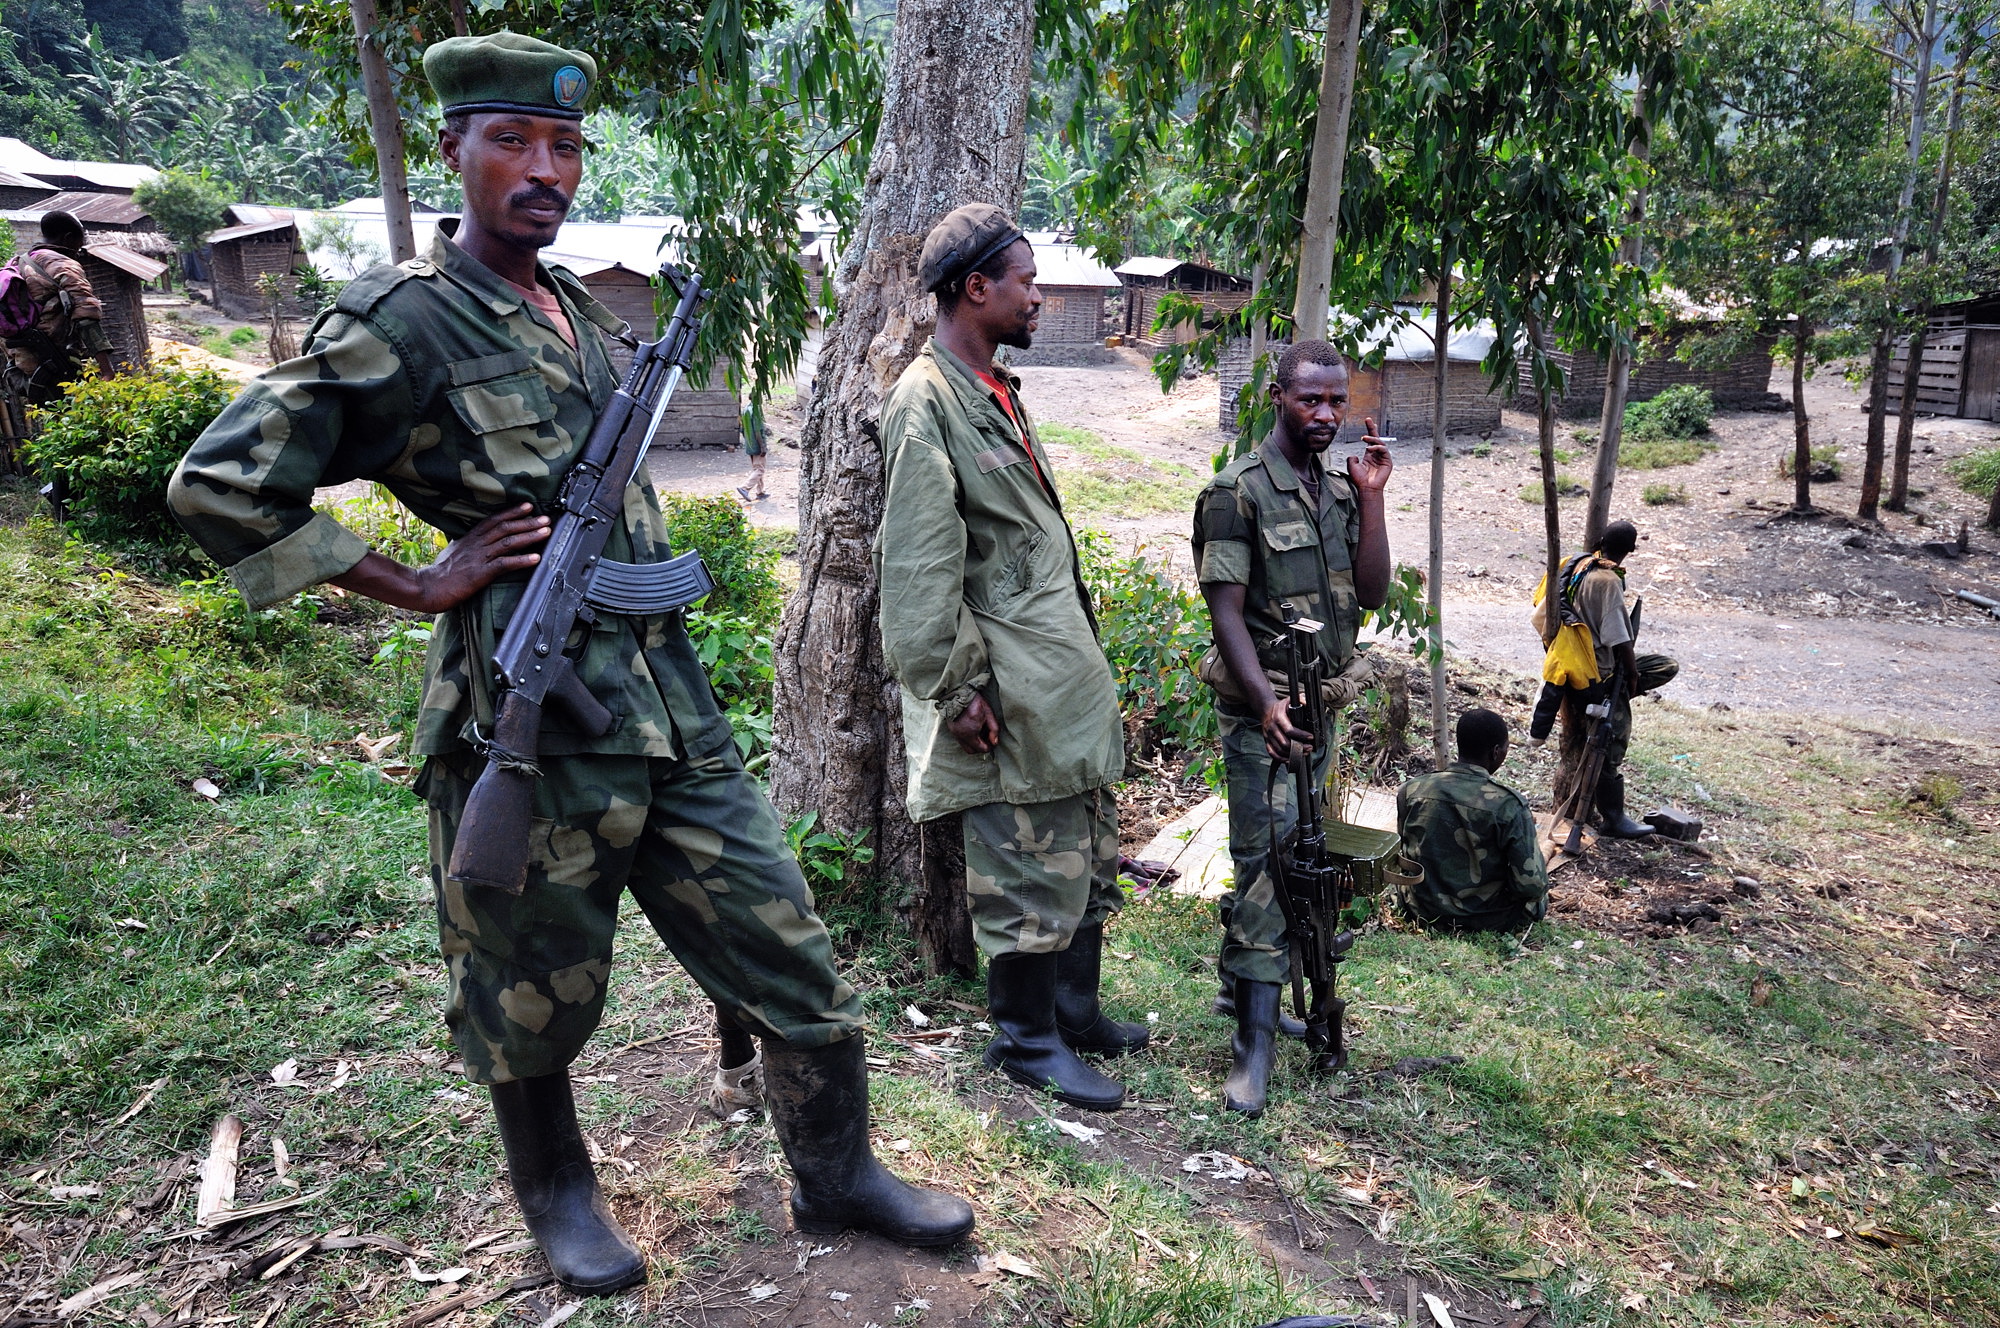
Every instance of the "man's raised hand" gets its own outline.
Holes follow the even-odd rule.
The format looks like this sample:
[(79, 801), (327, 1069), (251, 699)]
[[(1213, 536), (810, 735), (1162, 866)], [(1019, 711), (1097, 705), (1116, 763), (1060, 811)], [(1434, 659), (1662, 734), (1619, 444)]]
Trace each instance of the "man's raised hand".
[(1361, 457), (1348, 457), (1346, 463), (1349, 477), (1358, 490), (1380, 492), (1385, 488), (1393, 469), (1393, 461), (1385, 442), (1375, 434), (1376, 425), (1373, 417), (1364, 417), (1365, 432), (1362, 441), (1365, 450)]

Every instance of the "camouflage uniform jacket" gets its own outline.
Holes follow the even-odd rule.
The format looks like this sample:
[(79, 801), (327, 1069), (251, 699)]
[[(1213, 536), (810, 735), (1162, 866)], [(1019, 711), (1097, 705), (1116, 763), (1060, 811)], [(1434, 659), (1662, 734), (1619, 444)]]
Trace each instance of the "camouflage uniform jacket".
[[(1055, 801), (1110, 784), (1124, 773), (1123, 733), (1117, 693), (1096, 629), (1071, 530), (1048, 483), (1049, 465), (1008, 370), (998, 368), (1022, 425), (1015, 426), (987, 386), (934, 340), (903, 373), (883, 405), (881, 435), (886, 481), (885, 509), (874, 552), (882, 587), (880, 621), (887, 663), (901, 685), (910, 817), (921, 821), (991, 803), (1029, 804)], [(947, 729), (976, 691), (985, 696), (1003, 726), (997, 752), (967, 754)]]
[(1360, 505), (1347, 474), (1323, 469), (1316, 457), (1310, 463), (1319, 476), (1320, 495), (1317, 506), (1272, 437), (1219, 472), (1198, 499), (1193, 534), (1194, 561), (1201, 584), (1237, 583), (1246, 586), (1244, 620), (1266, 669), (1285, 669), (1283, 602), (1289, 600), (1302, 616), (1325, 623), (1319, 645), (1330, 675), (1352, 658), (1361, 615), (1353, 574), (1354, 552), (1360, 535)]
[(1534, 920), (1544, 916), (1549, 885), (1532, 815), (1522, 796), (1495, 780), (1483, 766), (1459, 760), (1441, 771), (1414, 777), (1403, 784), (1398, 795), (1398, 819), (1404, 854), (1424, 866), (1424, 878), (1405, 902), (1418, 917), (1428, 921), (1475, 920), (1487, 915), (1518, 914)]
[(47, 335), (60, 347), (93, 353), (112, 349), (101, 327), (103, 307), (79, 260), (66, 252), (38, 245), (25, 252), (21, 266), (29, 296), (41, 308), (35, 330)]
[[(573, 349), (516, 289), (440, 234), (427, 254), (400, 266), (377, 266), (353, 281), (307, 335), (303, 354), (255, 380), (196, 441), (168, 487), (169, 505), (196, 540), (225, 567), (252, 606), (272, 605), (355, 567), (369, 550), (363, 539), (311, 506), (315, 489), (359, 478), (378, 480), (425, 521), (457, 539), (483, 519), (525, 501), (553, 513), (558, 487), (616, 386), (598, 330), (620, 335), (625, 326), (561, 269), (540, 269), (541, 284), (555, 289), (579, 343)], [(612, 732), (597, 740), (564, 729), (561, 712), (551, 709), (542, 739), (546, 756), (592, 753), (670, 757), (707, 749), (727, 728), (678, 615), (637, 617), (608, 614), (570, 642), (582, 681), (619, 719)], [(490, 655), (527, 582), (521, 575), (500, 581), (438, 620), (428, 655), (424, 702), (412, 750), (433, 756), (465, 747), (473, 720), (490, 723)], [(650, 563), (669, 557), (664, 521), (650, 484), (642, 477), (626, 490), (624, 523), (611, 533), (607, 558)], [(467, 669), (468, 649), (481, 663), (476, 693)]]

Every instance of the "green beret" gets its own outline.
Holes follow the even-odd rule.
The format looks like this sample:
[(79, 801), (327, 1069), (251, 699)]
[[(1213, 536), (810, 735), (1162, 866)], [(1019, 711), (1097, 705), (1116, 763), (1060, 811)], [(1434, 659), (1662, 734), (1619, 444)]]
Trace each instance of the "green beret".
[(424, 72), (442, 104), (445, 115), (484, 112), (514, 112), (580, 121), (587, 93), (597, 74), (593, 57), (526, 36), (504, 31), (495, 34), (449, 38), (427, 47), (423, 57)]
[(987, 203), (975, 203), (962, 206), (941, 219), (930, 231), (921, 250), (918, 276), (926, 291), (935, 292), (982, 265), (1002, 249), (1023, 238), (1023, 233), (1001, 208)]

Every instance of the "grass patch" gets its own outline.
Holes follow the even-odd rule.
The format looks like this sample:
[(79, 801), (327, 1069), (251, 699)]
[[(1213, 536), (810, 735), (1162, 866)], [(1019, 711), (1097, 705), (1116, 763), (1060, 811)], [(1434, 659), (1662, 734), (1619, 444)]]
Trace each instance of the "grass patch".
[[(1811, 478), (1816, 482), (1837, 481), (1841, 478), (1843, 471), (1837, 444), (1825, 444), (1810, 448), (1812, 464)], [(1777, 472), (1780, 478), (1789, 479), (1795, 475), (1795, 449), (1788, 449), (1778, 455)]]
[(1966, 492), (1982, 497), (1989, 497), (2000, 484), (2000, 446), (1975, 451), (1953, 459), (1947, 466), (1948, 472), (1956, 483)]
[(1109, 444), (1092, 430), (1058, 423), (1036, 425), (1043, 444), (1064, 447), (1077, 454), (1079, 464), (1056, 466), (1055, 482), (1065, 508), (1072, 518), (1113, 516), (1136, 517), (1188, 510), (1203, 484), (1191, 469), (1176, 464), (1154, 462), (1133, 450)]
[(1670, 485), (1663, 482), (1645, 485), (1642, 494), (1643, 502), (1649, 506), (1685, 505), (1690, 501), (1685, 485)]
[(1666, 439), (1653, 441), (1627, 441), (1620, 448), (1620, 463), (1624, 468), (1639, 470), (1662, 469), (1694, 463), (1718, 449), (1718, 445), (1712, 442), (1696, 439)]
[[(1563, 498), (1578, 496), (1586, 492), (1586, 488), (1567, 472), (1558, 472), (1555, 481), (1558, 497)], [(1545, 484), (1539, 480), (1522, 486), (1517, 494), (1522, 502), (1539, 505), (1545, 501)]]
[[(2000, 1318), (1991, 1178), (2000, 1163), (1994, 1092), (1969, 1054), (2000, 1004), (2000, 951), (1979, 908), (2000, 889), (1999, 780), (1985, 751), (1806, 720), (1759, 720), (1646, 704), (1628, 768), (1641, 800), (1703, 806), (1708, 857), (1641, 859), (1610, 880), (1573, 868), (1558, 879), (1558, 921), (1519, 941), (1368, 928), (1342, 973), (1355, 1039), (1351, 1074), (1312, 1079), (1300, 1047), (1282, 1047), (1268, 1116), (1245, 1122), (1218, 1109), (1229, 1027), (1209, 1012), (1216, 935), (1211, 905), (1161, 894), (1119, 915), (1107, 950), (1106, 1005), (1117, 1018), (1159, 1017), (1155, 1047), (1109, 1065), (1143, 1100), (1095, 1144), (1073, 1140), (977, 1060), (976, 987), (919, 975), (914, 940), (883, 925), (888, 895), (845, 889), (827, 920), (873, 1023), (875, 1135), (904, 1174), (968, 1192), (980, 1209), (982, 1246), (1031, 1260), (1045, 1279), (1006, 1278), (982, 1293), (995, 1323), (1235, 1327), (1300, 1312), (1375, 1311), (1274, 1268), (1246, 1204), (1276, 1202), (1270, 1183), (1189, 1177), (1180, 1158), (1219, 1149), (1269, 1169), (1312, 1232), (1379, 1232), (1365, 1267), (1386, 1292), (1413, 1275), (1499, 1299), (1540, 1296), (1551, 1328), (1828, 1321), (1953, 1326)], [(0, 1010), (0, 1127), (17, 1221), (56, 1253), (48, 1290), (65, 1297), (128, 1265), (164, 1279), (195, 1247), (159, 1241), (191, 1225), (192, 1185), (168, 1185), (159, 1209), (137, 1212), (226, 1108), (250, 1125), (238, 1202), (281, 1196), (272, 1138), (283, 1137), (310, 1205), (284, 1216), (247, 1249), (348, 1224), (426, 1249), (422, 1267), (474, 1266), (470, 1287), (494, 1287), (539, 1262), (463, 1248), (512, 1222), (486, 1104), (450, 1070), (417, 800), (355, 757), (351, 736), (399, 724), (406, 696), (375, 645), (409, 621), (340, 607), (234, 620), (216, 589), (160, 587), (22, 517), (32, 501), (19, 486), (0, 492), (0, 631), (11, 665), (0, 681)], [(588, 1306), (571, 1325), (699, 1320), (684, 1299), (734, 1281), (746, 1248), (793, 1260), (790, 1234), (745, 1205), (742, 1186), (782, 1175), (768, 1127), (717, 1123), (689, 1106), (703, 1082), (701, 998), (634, 909), (627, 911), (605, 1024), (581, 1066), (581, 1108), (615, 1204), (657, 1261), (645, 1294)], [(392, 1324), (426, 1294), (386, 1252), (316, 1253), (278, 1282), (237, 1279), (203, 1294), (194, 1321)], [(1760, 877), (1763, 893), (1702, 934), (1582, 926), (1626, 890), (1729, 894), (1734, 875)], [(948, 1047), (891, 1040), (910, 1004), (966, 1032)], [(1507, 776), (1544, 805), (1552, 756), (1526, 753)], [(151, 1281), (105, 1303), (112, 1316), (168, 1304)], [(0, 1251), (0, 1282), (36, 1258), (25, 1238)], [(963, 1275), (960, 1255), (924, 1255), (924, 1280)], [(1385, 1072), (1412, 1058), (1461, 1057), (1412, 1076)], [(163, 1088), (130, 1123), (112, 1125), (155, 1081)], [(294, 1058), (300, 1086), (275, 1086), (270, 1067)], [(56, 1185), (100, 1186), (102, 1195), (54, 1199)], [(197, 776), (222, 786), (214, 802), (190, 790)]]

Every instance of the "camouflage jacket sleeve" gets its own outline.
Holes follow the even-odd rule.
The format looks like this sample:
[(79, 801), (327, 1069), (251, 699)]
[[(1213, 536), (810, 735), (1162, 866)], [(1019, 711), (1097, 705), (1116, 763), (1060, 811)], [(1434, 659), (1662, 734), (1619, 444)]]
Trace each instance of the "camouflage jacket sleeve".
[(1549, 883), (1533, 817), (1525, 802), (1516, 797), (1511, 815), (1498, 827), (1501, 852), (1512, 890), (1521, 900), (1528, 915), (1537, 919), (1545, 916)]
[(224, 567), (252, 607), (267, 607), (351, 569), (370, 551), (364, 540), (311, 506), (315, 488), (381, 473), (420, 442), (409, 376), (392, 340), (366, 318), (334, 311), (315, 326), (300, 357), (273, 368), (250, 385), (196, 440), (168, 486), (169, 505), (192, 537)]
[(40, 324), (42, 330), (53, 333), (60, 327), (64, 313), (53, 297), (66, 294), (69, 298), (68, 318), (71, 322), (102, 320), (102, 306), (80, 262), (66, 254), (48, 249), (34, 249), (28, 256), (47, 278), (47, 287), (30, 280), (30, 293), (47, 307)]

